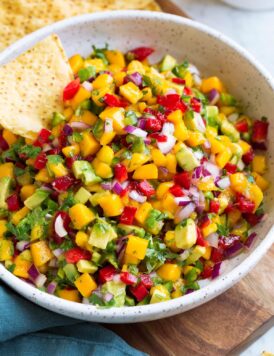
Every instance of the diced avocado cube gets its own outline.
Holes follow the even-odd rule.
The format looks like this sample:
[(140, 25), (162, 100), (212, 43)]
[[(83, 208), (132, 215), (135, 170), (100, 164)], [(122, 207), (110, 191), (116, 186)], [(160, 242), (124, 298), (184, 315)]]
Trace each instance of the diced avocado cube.
[(103, 294), (110, 293), (113, 295), (114, 299), (114, 306), (119, 307), (121, 307), (125, 305), (126, 290), (126, 286), (123, 282), (117, 281), (119, 282), (113, 281), (107, 281), (102, 287), (101, 291)]
[(150, 233), (154, 235), (160, 234), (159, 233), (163, 227), (164, 223), (163, 219), (163, 215), (159, 210), (155, 209), (151, 209), (145, 221), (145, 227), (149, 233)]
[(77, 263), (77, 268), (79, 272), (83, 273), (87, 273), (94, 274), (98, 269), (98, 267), (91, 262), (86, 260), (79, 260)]
[(198, 160), (195, 156), (191, 148), (188, 147), (182, 143), (181, 148), (176, 154), (176, 158), (178, 163), (181, 168), (187, 171), (190, 171), (199, 166), (199, 164), (200, 164)]
[(101, 198), (107, 196), (105, 195), (110, 195), (110, 192), (108, 191), (103, 191), (105, 192), (100, 192), (92, 194), (90, 198), (89, 199), (89, 200), (94, 207), (98, 205)]
[(77, 179), (81, 179), (82, 180), (84, 184), (89, 185), (95, 184), (101, 182), (102, 180), (101, 178), (96, 175), (91, 165), (88, 161), (82, 160), (78, 160), (73, 163), (72, 169), (74, 174)]
[(75, 202), (85, 204), (90, 198), (92, 196), (90, 192), (84, 188), (82, 186), (76, 193), (74, 197)]
[(104, 131), (104, 121), (100, 119), (98, 119), (95, 124), (92, 130), (92, 132), (94, 136), (97, 140), (101, 140), (100, 139)]
[(66, 264), (63, 268), (63, 270), (66, 276), (69, 281), (74, 282), (79, 276), (79, 274), (74, 264)]
[(22, 186), (24, 186), (32, 183), (33, 180), (29, 172), (28, 171), (26, 172), (25, 173), (21, 175), (16, 177), (17, 182)]
[(236, 100), (232, 95), (225, 93), (221, 93), (220, 98), (221, 104), (225, 106), (235, 106), (237, 104)]
[(63, 269), (61, 268), (59, 268), (57, 272), (57, 276), (62, 279), (66, 278), (65, 277), (65, 273)]
[(168, 55), (165, 55), (160, 64), (160, 71), (162, 72), (166, 71), (171, 70), (176, 66), (177, 62), (175, 58), (170, 55), (166, 54)]
[(240, 135), (236, 128), (227, 120), (223, 120), (221, 123), (221, 127), (220, 128), (223, 134), (228, 136), (233, 142), (235, 142), (239, 141), (240, 137)]
[(208, 126), (215, 127), (219, 125), (220, 123), (220, 121), (218, 115), (219, 114), (219, 110), (217, 106), (206, 106), (206, 116), (207, 124)]
[(126, 295), (125, 300), (125, 305), (128, 306), (134, 306), (135, 304), (135, 302), (134, 298), (132, 298)]
[(7, 205), (6, 200), (8, 196), (10, 191), (11, 181), (12, 181), (10, 177), (2, 177), (0, 180), (0, 209), (7, 209)]
[(206, 250), (206, 247), (198, 245), (196, 245), (193, 249), (190, 255), (187, 259), (186, 261), (186, 265), (190, 265), (194, 263), (201, 257), (205, 254)]
[(101, 258), (102, 257), (100, 253), (96, 251), (93, 251), (92, 256), (92, 262), (95, 262), (93, 263), (98, 264)]
[(53, 116), (51, 122), (52, 127), (54, 127), (60, 124), (61, 123), (66, 121), (66, 119), (61, 113), (55, 112), (54, 111)]
[(157, 286), (156, 286), (151, 290), (153, 290), (150, 302), (150, 304), (153, 304), (158, 303), (164, 301), (170, 300), (170, 295), (168, 291), (165, 286), (161, 285)]
[(34, 209), (42, 204), (43, 201), (46, 200), (49, 194), (49, 193), (43, 190), (39, 189), (37, 189), (33, 195), (32, 195), (24, 201), (24, 205), (31, 210)]
[(118, 226), (117, 226), (119, 233), (120, 231), (122, 235), (127, 235), (132, 234), (139, 237), (144, 237), (145, 235), (145, 230), (142, 228), (134, 225), (118, 224)]
[(175, 229), (175, 243), (177, 248), (184, 249), (188, 249), (190, 248), (196, 243), (197, 237), (196, 225), (193, 219), (189, 218), (190, 219), (187, 219), (183, 225), (177, 225)]
[(109, 241), (113, 240), (113, 239), (117, 238), (117, 234), (112, 226), (103, 219), (99, 218), (101, 219), (97, 219), (96, 223), (93, 225), (89, 239), (89, 243), (93, 246), (101, 249), (105, 249)]

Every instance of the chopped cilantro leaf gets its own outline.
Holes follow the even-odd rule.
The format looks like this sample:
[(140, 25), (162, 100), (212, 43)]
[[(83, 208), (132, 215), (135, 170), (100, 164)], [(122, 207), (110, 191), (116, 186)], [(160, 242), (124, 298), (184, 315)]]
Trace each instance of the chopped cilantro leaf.
[(81, 82), (83, 82), (96, 75), (96, 68), (93, 66), (88, 66), (85, 68), (80, 69), (78, 73), (78, 77), (79, 77)]
[(218, 227), (217, 232), (218, 234), (224, 236), (228, 236), (229, 232), (229, 228), (227, 226), (219, 224), (217, 224), (217, 229)]
[(36, 158), (39, 153), (41, 152), (41, 148), (39, 147), (34, 146), (30, 145), (25, 145), (19, 149), (18, 152), (20, 154), (25, 155), (29, 158)]

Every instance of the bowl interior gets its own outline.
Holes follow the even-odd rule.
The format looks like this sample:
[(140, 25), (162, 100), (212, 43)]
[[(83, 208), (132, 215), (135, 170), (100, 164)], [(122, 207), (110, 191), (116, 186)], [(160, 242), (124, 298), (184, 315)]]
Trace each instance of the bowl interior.
[[(92, 50), (92, 45), (103, 46), (107, 42), (110, 47), (126, 51), (138, 46), (150, 46), (155, 48), (155, 53), (151, 58), (152, 62), (161, 58), (166, 52), (181, 60), (187, 59), (201, 70), (202, 75), (216, 75), (221, 78), (230, 92), (240, 99), (248, 114), (257, 119), (264, 115), (270, 119), (270, 139), (274, 134), (274, 125), (271, 121), (274, 110), (274, 96), (273, 85), (267, 73), (244, 51), (219, 34), (197, 23), (174, 16), (147, 12), (120, 11), (111, 13), (104, 13), (93, 15), (86, 15), (72, 19), (66, 20), (36, 32), (15, 44), (0, 55), (0, 64), (7, 62), (52, 32), (57, 33), (60, 37), (68, 56), (77, 53), (87, 56)], [(207, 292), (200, 291), (193, 293), (193, 297), (187, 296), (171, 302), (161, 316), (168, 316), (193, 307), (219, 294), (230, 286), (241, 277), (234, 276), (233, 282), (228, 272), (240, 265), (239, 273), (245, 274), (256, 262), (254, 258), (254, 250), (259, 248), (272, 225), (274, 212), (271, 208), (273, 204), (273, 184), (267, 193), (267, 204), (268, 217), (263, 223), (255, 229), (259, 237), (250, 251), (235, 258), (226, 263), (224, 274), (211, 283)], [(161, 317), (158, 312), (164, 308), (157, 306), (148, 306), (140, 310), (144, 312), (139, 312), (140, 307), (122, 309), (135, 309), (136, 313), (132, 311), (126, 312), (124, 317), (119, 316), (110, 310), (108, 312), (112, 322), (149, 320)], [(274, 161), (273, 156), (274, 142), (269, 140), (268, 158), (269, 162), (269, 177), (274, 176)], [(77, 317), (89, 320), (103, 320), (93, 316), (92, 307), (85, 309), (79, 306), (83, 315)], [(71, 306), (56, 311), (75, 316), (70, 310), (76, 310)], [(251, 261), (249, 267), (241, 262), (249, 257)], [(268, 243), (261, 247), (263, 253), (271, 245)], [(61, 307), (74, 304), (66, 301)], [(50, 299), (49, 305), (53, 304)]]

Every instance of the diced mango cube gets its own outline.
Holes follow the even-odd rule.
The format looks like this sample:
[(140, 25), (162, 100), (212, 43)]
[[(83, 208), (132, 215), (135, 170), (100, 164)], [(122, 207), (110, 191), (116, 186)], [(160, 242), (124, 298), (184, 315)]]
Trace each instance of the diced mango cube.
[(110, 165), (114, 157), (114, 152), (111, 147), (107, 146), (103, 146), (98, 152), (97, 154), (97, 158), (101, 161), (105, 163)]
[(216, 158), (216, 163), (220, 168), (224, 168), (224, 167), (230, 160), (232, 156), (231, 150), (227, 147), (226, 148), (224, 151), (217, 154), (215, 160)]
[(75, 228), (75, 229), (80, 230), (95, 219), (95, 215), (92, 210), (83, 204), (79, 203), (78, 203), (74, 205), (69, 209), (69, 215)]
[(63, 163), (47, 163), (47, 165), (50, 171), (51, 172), (53, 173), (55, 177), (60, 177), (64, 176), (68, 174), (68, 170), (67, 169), (64, 165)]
[(8, 177), (13, 178), (14, 176), (14, 171), (13, 173), (14, 168), (14, 164), (10, 162), (6, 162), (8, 163), (4, 163), (0, 165), (0, 178), (4, 177)]
[(35, 180), (40, 182), (49, 183), (53, 180), (50, 176), (47, 169), (45, 168), (41, 169), (35, 176)]
[(102, 74), (100, 74), (92, 83), (93, 88), (95, 89), (99, 89), (101, 88), (109, 85), (112, 84), (113, 81), (113, 77), (110, 75), (106, 73)]
[(205, 260), (209, 260), (211, 256), (212, 248), (211, 246), (207, 246), (205, 252), (202, 256)]
[(182, 270), (181, 267), (176, 264), (172, 263), (165, 263), (157, 270), (157, 274), (164, 280), (168, 281), (172, 281), (174, 282), (178, 280), (180, 278)]
[(131, 264), (135, 265), (139, 264), (140, 261), (141, 260), (136, 257), (131, 255), (130, 255), (126, 253), (125, 253), (123, 257), (123, 263), (124, 265)]
[(86, 298), (90, 297), (91, 294), (93, 290), (97, 289), (97, 285), (93, 278), (87, 273), (83, 273), (76, 279), (74, 283), (81, 295)]
[(159, 149), (153, 148), (151, 151), (152, 159), (156, 166), (165, 166), (166, 164), (166, 157)]
[(123, 130), (125, 126), (124, 121), (125, 110), (123, 108), (113, 107), (107, 107), (105, 110), (100, 113), (99, 117), (104, 121), (107, 119), (112, 119), (113, 121), (113, 127), (114, 131), (118, 134), (123, 134), (126, 132)]
[(136, 236), (130, 235), (129, 236), (125, 252), (128, 255), (130, 255), (139, 259), (139, 260), (143, 260), (145, 258), (146, 252), (148, 245), (148, 240)]
[[(184, 141), (188, 139), (192, 139), (190, 138), (191, 134), (191, 131), (188, 131), (188, 130), (185, 125), (183, 121), (182, 120), (179, 122), (175, 123), (175, 126), (174, 135), (178, 140), (183, 141)], [(192, 133), (194, 133), (193, 131)]]
[(95, 171), (96, 175), (104, 179), (111, 178), (113, 175), (112, 169), (111, 169), (110, 165), (106, 164), (107, 163), (102, 162), (97, 158), (96, 158), (92, 161), (92, 165)]
[(124, 55), (121, 51), (115, 50), (107, 50), (105, 53), (106, 57), (110, 64), (114, 64), (122, 68), (124, 68), (126, 64), (125, 61)]
[(104, 211), (105, 216), (111, 217), (112, 216), (117, 216), (121, 214), (123, 210), (124, 207), (121, 198), (116, 194), (112, 194), (110, 195), (104, 196), (99, 200), (99, 204), (102, 208)]
[(169, 172), (173, 174), (175, 174), (177, 170), (176, 167), (177, 169), (177, 160), (175, 155), (171, 153), (168, 153), (166, 156), (166, 167)]
[(71, 68), (74, 74), (77, 74), (80, 69), (82, 68), (84, 64), (84, 60), (83, 59), (79, 54), (76, 54), (71, 57), (70, 56), (69, 63)]
[(27, 260), (22, 258), (21, 255), (18, 255), (15, 259), (14, 261), (15, 267), (12, 273), (18, 277), (25, 278), (29, 278), (28, 270), (29, 270), (32, 264), (31, 262)]
[(12, 241), (8, 240), (0, 240), (0, 261), (4, 261), (9, 260), (12, 258), (14, 251), (14, 249)]
[(133, 175), (133, 179), (157, 179), (158, 177), (158, 169), (156, 165), (154, 164), (146, 164), (136, 169)]
[(61, 289), (63, 290), (59, 290), (57, 294), (58, 294), (59, 297), (66, 300), (80, 303), (81, 300), (80, 299), (79, 293), (77, 289)]
[(117, 134), (113, 131), (114, 132), (104, 132), (100, 138), (100, 144), (102, 145), (106, 145), (110, 143), (114, 138), (116, 135)]
[(175, 238), (175, 231), (170, 230), (166, 232), (164, 239), (164, 241), (167, 246), (171, 251), (178, 252), (180, 249), (176, 247)]
[(151, 209), (152, 211), (152, 205), (150, 203), (146, 202), (142, 204), (141, 205), (137, 211), (135, 215), (135, 218), (138, 223), (142, 225), (144, 224), (147, 217), (150, 211)]
[(130, 103), (135, 104), (141, 99), (143, 95), (141, 90), (133, 83), (131, 82), (129, 82), (121, 86), (120, 87), (120, 94), (127, 99)]
[(142, 165), (150, 160), (150, 156), (142, 153), (133, 153), (131, 159), (122, 161), (122, 162), (126, 167), (129, 173), (130, 172), (131, 172), (142, 166)]
[(46, 241), (44, 240), (40, 240), (42, 241), (35, 242), (30, 245), (30, 248), (34, 264), (37, 267), (39, 267), (43, 265), (49, 261), (53, 256), (53, 255)]
[(262, 155), (255, 155), (252, 162), (252, 168), (256, 173), (260, 174), (264, 174), (266, 170), (267, 166), (266, 165), (266, 157)]
[(6, 129), (3, 129), (2, 135), (5, 140), (8, 144), (10, 146), (16, 142), (17, 138), (17, 136), (10, 131)]
[(204, 135), (200, 132), (194, 131), (189, 131), (188, 133), (187, 144), (192, 147), (195, 147), (200, 145), (204, 143), (206, 139), (205, 139)]
[(163, 199), (163, 198), (165, 195), (174, 184), (174, 182), (172, 181), (168, 182), (164, 182), (159, 184), (156, 191), (156, 195), (159, 200)]
[(83, 157), (87, 157), (87, 156), (95, 154), (100, 148), (100, 144), (99, 143), (95, 138), (92, 133), (88, 132), (84, 132), (82, 136), (83, 136), (83, 138), (79, 145), (80, 145), (80, 150)]
[(0, 239), (1, 239), (3, 238), (5, 233), (7, 230), (6, 223), (7, 225), (7, 220), (0, 220)]
[(242, 193), (246, 190), (248, 183), (247, 179), (244, 174), (239, 172), (240, 173), (235, 173), (230, 175), (230, 179), (231, 187), (235, 192)]
[(86, 244), (88, 243), (89, 235), (82, 231), (78, 231), (76, 235), (75, 240), (76, 245), (82, 248), (86, 248)]
[(249, 183), (248, 188), (248, 194), (249, 199), (255, 203), (255, 207), (253, 211), (254, 213), (260, 205), (263, 199), (263, 194), (261, 189), (255, 184)]
[(16, 225), (28, 214), (30, 210), (26, 207), (25, 206), (16, 212), (12, 214), (12, 216), (11, 220), (14, 225)]
[(32, 195), (33, 195), (36, 189), (36, 186), (32, 184), (30, 184), (22, 186), (21, 190), (20, 191), (20, 196), (23, 201), (25, 200)]
[(79, 154), (80, 152), (80, 148), (79, 144), (72, 144), (74, 145), (64, 147), (62, 150), (62, 153), (67, 157), (71, 157)]
[(85, 100), (90, 98), (91, 97), (91, 93), (83, 87), (81, 86), (75, 95), (70, 101), (70, 105), (71, 105), (73, 109), (76, 109), (78, 105), (84, 101)]
[(202, 229), (203, 236), (206, 237), (213, 233), (217, 231), (217, 224), (215, 223), (210, 223), (210, 224), (203, 228)]
[(255, 172), (252, 172), (252, 174), (254, 178), (256, 183), (262, 191), (264, 191), (269, 187), (269, 183), (268, 180), (267, 180), (259, 174)]
[(202, 80), (201, 89), (201, 90), (203, 93), (207, 93), (211, 91), (212, 89), (216, 89), (219, 93), (220, 92), (224, 91), (224, 88), (222, 83), (218, 77), (214, 76)]

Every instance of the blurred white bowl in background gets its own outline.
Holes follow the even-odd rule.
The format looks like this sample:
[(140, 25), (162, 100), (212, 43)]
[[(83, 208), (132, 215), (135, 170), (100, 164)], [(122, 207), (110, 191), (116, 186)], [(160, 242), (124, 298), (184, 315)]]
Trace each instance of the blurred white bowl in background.
[(274, 0), (220, 0), (222, 1), (234, 7), (235, 7), (248, 10), (261, 10), (274, 9)]

